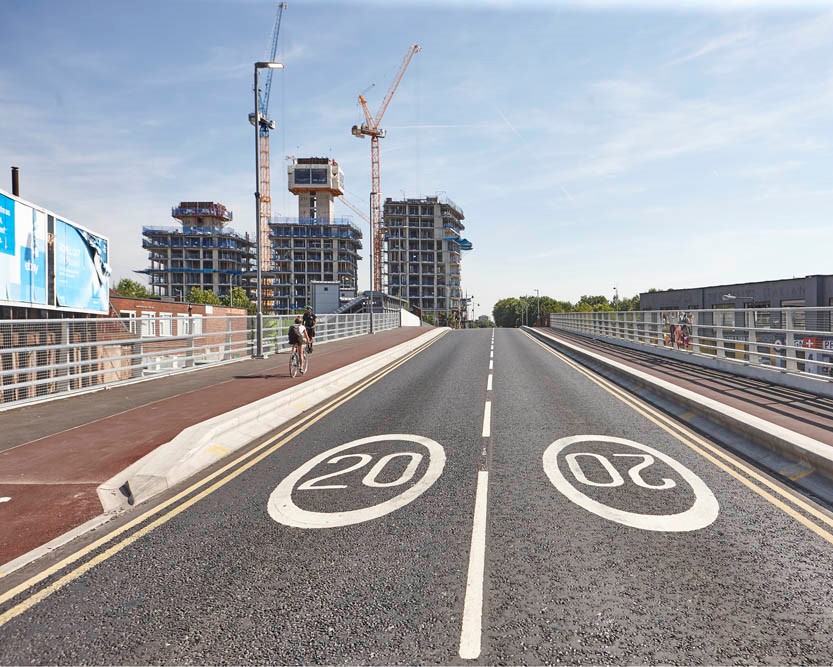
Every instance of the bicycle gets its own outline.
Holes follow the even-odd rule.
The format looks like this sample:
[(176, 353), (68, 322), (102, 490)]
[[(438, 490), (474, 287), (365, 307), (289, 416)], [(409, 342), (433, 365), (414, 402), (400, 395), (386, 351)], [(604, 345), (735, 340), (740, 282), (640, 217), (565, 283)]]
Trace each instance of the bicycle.
[(305, 374), (308, 368), (308, 359), (305, 355), (304, 359), (303, 368), (299, 361), (298, 350), (293, 350), (289, 363), (289, 368), (291, 377), (296, 377), (300, 373), (301, 375)]

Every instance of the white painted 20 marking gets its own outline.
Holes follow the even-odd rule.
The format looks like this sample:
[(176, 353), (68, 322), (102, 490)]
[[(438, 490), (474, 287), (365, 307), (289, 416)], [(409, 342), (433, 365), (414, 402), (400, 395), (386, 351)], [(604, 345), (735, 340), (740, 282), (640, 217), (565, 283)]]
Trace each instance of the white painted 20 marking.
[[(388, 434), (359, 439), (333, 448), (307, 461), (284, 479), (271, 494), (268, 503), (268, 512), (275, 521), (290, 526), (305, 528), (327, 528), (350, 525), (381, 517), (410, 503), (429, 488), (441, 476), (445, 463), (445, 453), (443, 447), (429, 438), (407, 434)], [(337, 479), (355, 471), (369, 466), (369, 470), (360, 481), (362, 486), (374, 488), (392, 488), (406, 485), (412, 482), (425, 456), (423, 453), (410, 451), (389, 453), (380, 457), (372, 463), (377, 455), (373, 453), (341, 453), (348, 450), (374, 443), (402, 442), (417, 443), (427, 450), (428, 466), (423, 476), (398, 495), (370, 507), (338, 512), (319, 512), (302, 509), (293, 502), (293, 492), (317, 492), (331, 490), (349, 490), (349, 484)], [(350, 463), (334, 471), (323, 474), (299, 484), (297, 483), (319, 465), (337, 465)], [(408, 459), (396, 479), (384, 479), (383, 471), (396, 459)]]
[[(543, 467), (552, 484), (570, 500), (579, 506), (601, 517), (628, 526), (645, 530), (668, 532), (683, 532), (701, 529), (711, 524), (718, 516), (719, 504), (712, 492), (698, 476), (673, 458), (648, 446), (618, 437), (597, 435), (578, 435), (557, 440), (546, 449), (543, 456)], [(628, 477), (636, 487), (654, 492), (668, 492), (679, 487), (677, 481), (664, 476), (658, 483), (650, 483), (641, 474), (659, 461), (675, 471), (690, 488), (695, 500), (687, 510), (673, 514), (646, 514), (626, 511), (603, 503), (590, 497), (567, 479), (559, 467), (559, 458), (567, 448), (578, 443), (609, 443), (640, 452), (636, 453), (627, 451), (614, 453), (612, 458), (631, 458), (639, 460), (628, 469)], [(623, 488), (623, 493), (628, 494), (625, 480), (606, 454), (589, 451), (579, 451), (563, 454), (566, 465), (576, 482), (580, 485), (592, 488)], [(600, 466), (608, 479), (590, 479), (582, 466), (582, 462), (588, 465), (594, 462), (596, 471)], [(657, 496), (656, 506), (663, 506), (663, 501)]]

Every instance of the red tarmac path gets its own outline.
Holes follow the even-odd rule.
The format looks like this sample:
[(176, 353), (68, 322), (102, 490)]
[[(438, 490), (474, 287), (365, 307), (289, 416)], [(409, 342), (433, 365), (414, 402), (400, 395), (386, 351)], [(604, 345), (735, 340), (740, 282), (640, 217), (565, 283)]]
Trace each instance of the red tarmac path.
[(390, 348), (426, 333), (426, 328), (409, 327), (317, 345), (306, 376), (293, 379), (288, 374), (288, 354), (282, 353), (263, 360), (252, 359), (0, 412), (0, 499), (11, 498), (0, 503), (0, 566), (103, 513), (95, 488), (157, 447), (173, 439), (183, 429)]

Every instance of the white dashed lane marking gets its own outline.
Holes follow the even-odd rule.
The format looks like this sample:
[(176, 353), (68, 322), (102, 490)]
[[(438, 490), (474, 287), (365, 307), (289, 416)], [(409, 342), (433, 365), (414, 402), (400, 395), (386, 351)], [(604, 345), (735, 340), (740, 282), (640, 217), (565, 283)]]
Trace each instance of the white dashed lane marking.
[(462, 659), (475, 659), (480, 656), (481, 648), (482, 616), (486, 533), (488, 478), (488, 471), (479, 471), (478, 476), (467, 582), (463, 614), (463, 619), (459, 653)]
[(485, 406), (483, 424), (482, 437), (490, 437), (491, 408), (491, 401), (486, 401)]

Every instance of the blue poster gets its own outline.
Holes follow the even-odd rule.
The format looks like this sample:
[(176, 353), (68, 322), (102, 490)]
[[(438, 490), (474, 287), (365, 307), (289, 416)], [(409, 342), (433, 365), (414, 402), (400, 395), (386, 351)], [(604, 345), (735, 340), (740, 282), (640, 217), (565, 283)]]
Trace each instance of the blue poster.
[(4, 230), (0, 232), (0, 300), (31, 306), (47, 305), (47, 269), (46, 254), (48, 249), (46, 215), (42, 210), (36, 209), (0, 194), (0, 227)]
[(0, 253), (11, 255), (15, 255), (15, 234), (14, 201), (4, 195), (0, 194)]
[(107, 240), (59, 219), (55, 219), (55, 285), (57, 304), (60, 307), (105, 313), (109, 312), (109, 286), (108, 245)]

